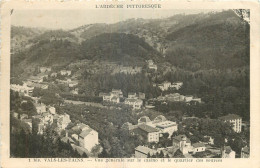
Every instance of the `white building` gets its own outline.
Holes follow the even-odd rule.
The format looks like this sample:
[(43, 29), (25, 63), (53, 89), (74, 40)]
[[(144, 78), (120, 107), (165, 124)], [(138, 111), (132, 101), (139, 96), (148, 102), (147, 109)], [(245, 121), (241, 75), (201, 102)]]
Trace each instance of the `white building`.
[(192, 95), (189, 95), (185, 96), (184, 100), (185, 102), (189, 102), (193, 100), (193, 96)]
[(60, 115), (59, 114), (57, 121), (56, 121), (59, 128), (64, 130), (68, 125), (71, 121), (70, 118), (70, 116), (69, 115), (65, 113), (66, 114)]
[(221, 120), (225, 122), (228, 122), (232, 124), (233, 126), (233, 130), (238, 133), (241, 132), (242, 126), (242, 118), (239, 116), (235, 114), (228, 114), (228, 115), (220, 117), (218, 118)]
[(46, 72), (50, 72), (51, 70), (51, 68), (49, 67), (40, 67), (40, 72), (42, 73)]
[(30, 82), (39, 83), (43, 82), (43, 78), (47, 76), (30, 76), (28, 80)]
[(173, 82), (175, 83), (171, 83), (173, 84), (169, 87), (174, 88), (177, 90), (178, 90), (182, 87), (183, 83), (184, 82)]
[(249, 158), (250, 156), (250, 148), (246, 146), (242, 148), (241, 151), (241, 158)]
[(70, 88), (74, 87), (78, 85), (78, 81), (70, 81), (69, 80), (68, 85)]
[(192, 144), (193, 148), (193, 152), (194, 154), (198, 152), (202, 152), (206, 150), (205, 144), (203, 143), (196, 143)]
[(175, 147), (179, 149), (180, 149), (183, 154), (187, 154), (189, 152), (193, 151), (193, 148), (192, 148), (190, 139), (188, 138), (184, 135), (179, 135), (174, 137), (173, 138), (173, 147)]
[(169, 135), (169, 137), (171, 137), (174, 131), (175, 133), (178, 129), (176, 122), (168, 121), (162, 121), (164, 122), (160, 122), (155, 124), (157, 129), (161, 130), (160, 131), (160, 133), (168, 133)]
[(33, 92), (34, 87), (30, 87), (26, 85), (28, 84), (25, 83), (22, 85), (11, 84), (10, 87), (12, 90), (16, 91), (25, 95), (28, 95)]
[(125, 103), (124, 101), (125, 104), (130, 106), (134, 109), (141, 109), (141, 108), (143, 104), (143, 100), (134, 98), (129, 98), (125, 99)]
[(128, 94), (128, 98), (137, 98), (137, 97), (136, 93), (133, 93), (129, 92)]
[(137, 134), (142, 136), (148, 143), (153, 142), (157, 143), (158, 141), (159, 143), (159, 131), (157, 129), (145, 124), (140, 124), (142, 125), (138, 125), (138, 128), (134, 129), (134, 134)]
[(155, 154), (156, 152), (156, 150), (151, 149), (145, 146), (139, 146), (135, 148), (135, 158), (147, 158), (148, 154), (150, 154), (150, 156)]
[(87, 129), (83, 131), (79, 134), (79, 145), (84, 148), (88, 150), (90, 152), (93, 147), (98, 144), (98, 132), (97, 132), (94, 130), (90, 128)]
[(75, 95), (79, 95), (78, 94), (79, 89), (77, 88), (74, 89), (69, 92), (73, 94)]
[(103, 96), (103, 101), (111, 101), (112, 96), (111, 95), (110, 93), (105, 93), (101, 96)]
[(67, 76), (71, 75), (71, 71), (69, 70), (61, 70), (60, 73), (62, 75), (69, 75)]
[(161, 135), (163, 133), (168, 133), (169, 135), (169, 139), (172, 136), (173, 132), (177, 131), (178, 130), (178, 126), (176, 122), (171, 121), (167, 120), (164, 116), (161, 115), (157, 116), (152, 122), (149, 117), (145, 116), (141, 117), (138, 121), (138, 125), (143, 124), (145, 124), (157, 129)]
[(112, 89), (112, 91), (110, 93), (112, 96), (123, 97), (123, 93), (122, 93), (121, 89)]
[(236, 152), (232, 150), (230, 146), (224, 146), (224, 147), (221, 152), (222, 158), (235, 158), (236, 153), (234, 153)]
[(171, 82), (166, 81), (164, 82), (163, 83), (158, 85), (159, 88), (163, 91), (168, 90), (171, 85)]
[(113, 103), (119, 103), (120, 102), (120, 98), (115, 96), (113, 96), (110, 101)]
[(56, 114), (56, 108), (55, 107), (51, 107), (51, 105), (48, 109), (48, 111), (52, 114)]
[(53, 72), (53, 74), (52, 72), (50, 76), (53, 77), (57, 77), (57, 73), (55, 72)]
[(42, 114), (42, 113), (46, 112), (46, 105), (42, 103), (36, 103), (34, 104), (36, 109), (36, 110), (38, 114)]

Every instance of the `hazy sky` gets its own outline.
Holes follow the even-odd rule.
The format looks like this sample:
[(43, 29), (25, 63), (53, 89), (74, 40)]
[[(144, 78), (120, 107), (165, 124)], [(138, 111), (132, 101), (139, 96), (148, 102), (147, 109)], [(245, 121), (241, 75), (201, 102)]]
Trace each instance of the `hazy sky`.
[(142, 10), (114, 10), (110, 9), (98, 10), (30, 10), (14, 10), (11, 19), (12, 25), (20, 26), (33, 27), (39, 27), (53, 29), (70, 29), (78, 27), (84, 25), (94, 23), (113, 23), (121, 21), (132, 18), (142, 18), (147, 19), (164, 18), (178, 14), (183, 13), (188, 14), (192, 14), (204, 12), (212, 12), (209, 10), (158, 10), (154, 9)]

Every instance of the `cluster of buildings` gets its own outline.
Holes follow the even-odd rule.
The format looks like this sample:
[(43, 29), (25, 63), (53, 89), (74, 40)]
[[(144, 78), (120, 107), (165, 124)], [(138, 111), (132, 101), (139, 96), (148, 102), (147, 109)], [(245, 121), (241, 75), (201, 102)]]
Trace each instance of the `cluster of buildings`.
[(165, 91), (171, 88), (177, 90), (178, 90), (183, 86), (183, 82), (178, 82), (180, 81), (176, 82), (173, 82), (173, 83), (166, 81), (163, 82), (163, 83), (156, 85), (163, 91)]
[(26, 85), (28, 84), (24, 83), (22, 84), (24, 85), (11, 84), (10, 87), (11, 89), (17, 92), (19, 92), (19, 94), (27, 96), (33, 92), (34, 87), (30, 87)]
[[(195, 143), (192, 144), (189, 138), (188, 139), (186, 135), (179, 135), (172, 138), (172, 146), (165, 148), (161, 148), (153, 149), (155, 148), (150, 148), (147, 146), (137, 146), (135, 149), (135, 157), (138, 158), (146, 158), (150, 156), (155, 155), (161, 152), (162, 152), (164, 156), (168, 155), (170, 157), (174, 157), (175, 151), (180, 150), (184, 156), (184, 157), (189, 158), (193, 158), (197, 153), (201, 153), (206, 151), (207, 149), (209, 150), (205, 143), (201, 142)], [(230, 146), (223, 146), (220, 150), (214, 151), (212, 154), (210, 151), (210, 154), (206, 154), (206, 157), (212, 157), (219, 156), (222, 158), (235, 158), (236, 156), (236, 152), (232, 150)], [(241, 157), (248, 158), (249, 156), (249, 147), (244, 147), (246, 148), (242, 148), (241, 155)]]
[(115, 68), (113, 72), (114, 74), (117, 73), (132, 74), (134, 74), (141, 73), (142, 69), (142, 67), (139, 67), (135, 66), (137, 67), (125, 66), (120, 66), (116, 68)]
[(39, 70), (41, 73), (50, 72), (51, 71), (51, 67), (40, 67)]
[(155, 99), (158, 101), (162, 101), (177, 102), (184, 102), (189, 103), (193, 102), (195, 103), (199, 103), (203, 102), (201, 100), (201, 98), (197, 98), (191, 95), (187, 95), (185, 96), (178, 93), (170, 93), (172, 94), (167, 94), (164, 96), (160, 96)]
[[(67, 143), (68, 141), (72, 144), (75, 149), (80, 150), (86, 153), (86, 149), (89, 153), (90, 152), (92, 148), (98, 144), (99, 144), (98, 139), (98, 132), (91, 128), (87, 125), (82, 123), (80, 123), (69, 129), (67, 129), (67, 127), (71, 122), (70, 117), (67, 113), (61, 114), (56, 114), (56, 110), (55, 107), (49, 106), (47, 106), (42, 103), (34, 103), (35, 108), (36, 106), (37, 115), (33, 115), (30, 119), (27, 114), (21, 114), (20, 116), (20, 120), (29, 126), (31, 132), (34, 132), (38, 134), (43, 134), (48, 126), (52, 125), (57, 135), (61, 136), (62, 131), (66, 131), (66, 136), (61, 139), (63, 142)], [(14, 117), (18, 119), (18, 113), (14, 113)], [(70, 132), (70, 135), (68, 135), (68, 132)]]
[[(211, 145), (214, 145), (214, 139), (208, 135), (203, 137), (209, 139), (204, 142), (198, 142), (192, 144), (190, 139), (185, 135), (179, 135), (172, 138), (172, 146), (164, 148), (150, 148), (147, 146), (137, 146), (135, 149), (135, 157), (140, 158), (145, 158), (163, 152), (164, 156), (169, 155), (167, 156), (173, 157), (175, 152), (178, 150), (180, 150), (184, 156), (184, 157), (191, 158), (198, 153), (205, 152), (206, 150), (209, 152), (204, 153), (206, 157), (212, 157), (219, 156), (223, 158), (236, 158), (236, 152), (229, 146), (223, 146), (221, 149), (211, 148)], [(138, 125), (133, 125), (130, 123), (125, 123), (122, 127), (129, 130), (132, 134), (136, 135), (140, 135), (149, 143), (153, 142), (158, 143), (162, 133), (169, 133), (169, 137), (172, 136), (173, 132), (177, 131), (177, 124), (171, 121), (167, 121), (165, 117), (160, 115), (158, 116), (152, 121), (146, 116), (141, 117), (138, 121)], [(219, 118), (225, 122), (230, 122), (233, 126), (234, 131), (238, 133), (241, 132), (241, 128), (242, 118), (239, 116), (234, 114), (230, 114)], [(250, 154), (250, 150), (248, 146), (241, 148), (241, 158), (249, 158)]]
[(138, 158), (146, 158), (150, 155), (151, 156), (156, 154), (157, 153), (163, 152), (164, 156), (169, 155), (167, 156), (173, 157), (175, 152), (178, 150), (180, 150), (184, 156), (189, 158), (192, 157), (192, 154), (195, 154), (199, 152), (203, 152), (207, 149), (206, 148), (204, 143), (197, 143), (191, 144), (191, 142), (189, 138), (188, 138), (184, 135), (179, 135), (172, 138), (172, 146), (167, 148), (164, 148), (152, 149), (146, 146), (139, 146), (135, 148), (135, 157)]
[(64, 75), (70, 76), (71, 75), (71, 71), (69, 70), (61, 70), (60, 73), (62, 76), (66, 76)]
[(121, 103), (131, 106), (134, 109), (141, 109), (143, 105), (143, 99), (145, 99), (145, 94), (140, 92), (138, 94), (134, 93), (128, 93), (128, 97), (126, 98), (123, 97), (123, 94), (121, 90), (119, 89), (112, 89), (112, 91), (108, 93), (100, 93), (99, 96), (102, 96), (104, 102), (109, 102), (118, 104), (122, 101), (120, 100), (125, 100)]
[(67, 85), (68, 87), (72, 88), (78, 85), (78, 81), (76, 80), (72, 80), (69, 78), (65, 80), (56, 79), (57, 82), (61, 84)]
[(122, 128), (126, 129), (131, 132), (131, 134), (137, 135), (141, 135), (148, 143), (153, 142), (157, 143), (158, 141), (159, 143), (159, 137), (162, 136), (163, 133), (168, 133), (170, 138), (174, 132), (178, 130), (177, 123), (172, 121), (167, 120), (164, 116), (160, 115), (159, 114), (152, 122), (149, 117), (145, 116), (141, 117), (138, 121), (138, 124), (136, 125), (132, 125), (132, 124), (128, 122), (123, 125)]
[(32, 116), (32, 130), (36, 132), (38, 133), (36, 134), (43, 134), (43, 133), (47, 127), (48, 126), (54, 123), (56, 127), (55, 130), (57, 134), (60, 134), (63, 129), (64, 131), (70, 122), (71, 122), (70, 117), (67, 113), (61, 115), (57, 114), (56, 115), (56, 111), (55, 107), (49, 106), (44, 105), (46, 104), (40, 103), (36, 103), (34, 104), (38, 115)]

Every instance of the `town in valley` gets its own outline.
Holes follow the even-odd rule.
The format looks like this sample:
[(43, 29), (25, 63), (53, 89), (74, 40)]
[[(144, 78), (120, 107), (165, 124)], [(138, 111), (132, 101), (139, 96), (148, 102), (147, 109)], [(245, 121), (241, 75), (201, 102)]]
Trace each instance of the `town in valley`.
[(223, 11), (192, 14), (180, 14), (165, 18), (155, 19), (130, 19), (115, 23), (94, 23), (67, 30), (50, 30), (43, 28), (32, 28), (14, 25), (11, 28), (11, 65), (10, 98), (10, 157), (21, 158), (152, 158), (250, 158), (250, 143), (249, 46), (249, 21), (240, 17), (241, 11), (237, 10), (223, 10)]

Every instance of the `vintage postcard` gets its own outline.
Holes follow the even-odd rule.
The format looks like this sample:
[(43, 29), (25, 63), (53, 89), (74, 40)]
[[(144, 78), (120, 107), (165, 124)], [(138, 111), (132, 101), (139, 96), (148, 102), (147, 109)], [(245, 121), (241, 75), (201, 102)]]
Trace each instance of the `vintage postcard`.
[(187, 2), (161, 1), (61, 1), (15, 1), (2, 1), (1, 8), (1, 161), (1, 168), (36, 167), (42, 168), (53, 167), (121, 167), (195, 167), (228, 167), (232, 168), (259, 167), (259, 121), (260, 69), (259, 46), (259, 3), (255, 1), (247, 2)]

